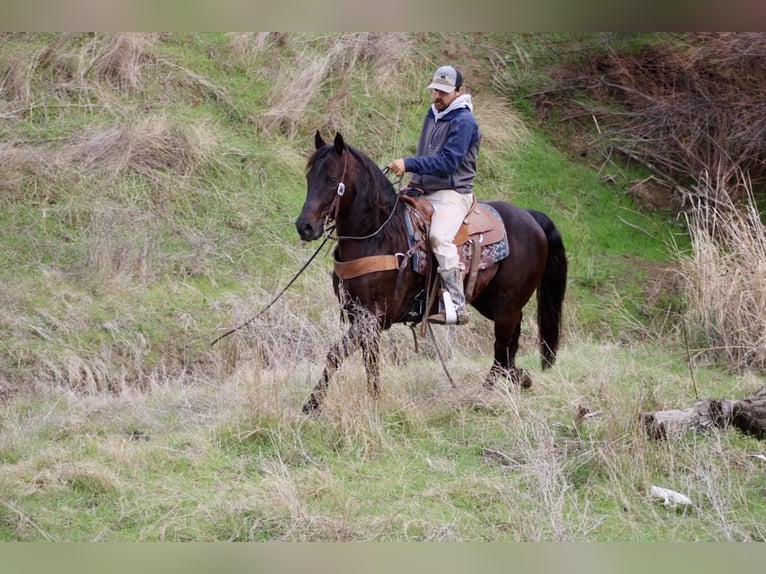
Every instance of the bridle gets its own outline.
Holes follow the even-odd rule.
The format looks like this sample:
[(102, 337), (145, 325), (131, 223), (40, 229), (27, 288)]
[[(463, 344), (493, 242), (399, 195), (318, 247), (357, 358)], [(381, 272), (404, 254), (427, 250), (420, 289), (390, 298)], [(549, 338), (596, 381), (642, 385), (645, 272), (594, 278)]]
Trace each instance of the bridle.
[[(347, 157), (348, 151), (344, 149), (343, 156), (344, 162), (341, 177), (337, 189), (325, 218), (324, 226), (327, 236), (336, 240), (363, 240), (371, 238), (377, 235), (392, 219), (400, 200), (400, 193), (396, 194), (396, 201), (387, 219), (381, 224), (377, 230), (372, 233), (365, 236), (333, 236), (331, 235), (335, 228), (332, 222), (336, 221), (341, 199), (345, 193), (346, 186), (344, 181), (347, 169)], [(388, 174), (389, 168), (386, 167), (382, 169), (383, 174)], [(398, 179), (401, 182), (403, 175)]]
[(343, 156), (343, 168), (339, 183), (329, 209), (325, 217), (324, 227), (328, 232), (328, 237), (334, 226), (331, 227), (332, 222), (336, 221), (341, 199), (345, 193), (346, 186), (344, 181), (347, 169), (347, 153), (344, 149)]

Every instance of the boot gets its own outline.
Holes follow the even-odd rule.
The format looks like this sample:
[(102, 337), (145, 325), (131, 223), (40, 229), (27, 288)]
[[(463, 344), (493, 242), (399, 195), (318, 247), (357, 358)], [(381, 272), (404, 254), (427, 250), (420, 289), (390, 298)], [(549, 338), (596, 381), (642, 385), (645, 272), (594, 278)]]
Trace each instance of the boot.
[[(463, 325), (468, 323), (470, 316), (465, 306), (466, 302), (463, 288), (462, 271), (458, 268), (440, 272), (442, 284), (448, 294), (451, 301), (442, 306), (444, 310), (432, 315), (427, 318), (429, 322), (437, 324), (454, 324)], [(454, 307), (456, 317), (450, 317), (451, 313), (446, 308), (450, 302)]]

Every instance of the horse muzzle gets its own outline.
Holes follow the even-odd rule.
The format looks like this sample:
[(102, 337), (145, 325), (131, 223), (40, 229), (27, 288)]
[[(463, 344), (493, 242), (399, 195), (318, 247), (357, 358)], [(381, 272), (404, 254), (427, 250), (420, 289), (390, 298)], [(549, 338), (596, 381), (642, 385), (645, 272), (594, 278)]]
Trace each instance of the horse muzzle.
[(295, 223), (298, 234), (303, 241), (313, 241), (320, 237), (323, 231), (323, 224), (320, 222), (313, 221), (304, 215), (301, 215), (296, 221)]

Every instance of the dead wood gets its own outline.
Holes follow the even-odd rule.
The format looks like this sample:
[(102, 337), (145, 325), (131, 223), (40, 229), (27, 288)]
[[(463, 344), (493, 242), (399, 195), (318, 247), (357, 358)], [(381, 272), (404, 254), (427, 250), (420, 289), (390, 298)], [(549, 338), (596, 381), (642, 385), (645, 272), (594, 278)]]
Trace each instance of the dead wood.
[(667, 438), (676, 437), (692, 431), (703, 431), (715, 428), (723, 429), (729, 425), (747, 434), (766, 439), (766, 386), (743, 400), (728, 400), (708, 399), (700, 401), (688, 408), (641, 413), (641, 422), (651, 438)]
[(609, 50), (586, 59), (573, 60), (568, 68), (557, 72), (556, 87), (543, 94), (546, 105), (555, 108), (564, 121), (584, 126), (596, 120), (600, 129), (594, 146), (603, 145), (606, 155), (619, 155), (648, 167), (678, 203), (687, 209), (690, 201), (707, 201), (708, 190), (695, 185), (703, 172), (719, 177), (735, 201), (743, 197), (740, 173), (746, 173), (755, 187), (766, 186), (766, 64), (766, 33), (691, 33), (665, 35), (666, 41), (637, 50)]

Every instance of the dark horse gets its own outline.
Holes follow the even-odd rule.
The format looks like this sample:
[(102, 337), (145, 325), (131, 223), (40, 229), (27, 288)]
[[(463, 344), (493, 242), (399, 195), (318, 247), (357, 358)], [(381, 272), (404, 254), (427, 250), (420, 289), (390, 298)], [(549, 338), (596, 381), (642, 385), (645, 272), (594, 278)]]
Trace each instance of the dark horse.
[[(515, 366), (523, 308), (537, 289), (537, 318), (543, 370), (554, 363), (558, 344), (567, 273), (567, 260), (561, 235), (551, 220), (540, 212), (520, 208), (505, 202), (488, 202), (501, 216), (508, 237), (509, 255), (478, 273), (469, 303), (481, 314), (494, 322), (494, 361), (484, 384), (492, 387), (500, 374), (525, 388), (532, 384), (528, 374)], [(316, 132), (315, 149), (307, 164), (307, 197), (296, 223), (297, 231), (303, 241), (317, 240), (334, 219), (337, 246), (335, 252), (336, 262), (360, 261), (371, 256), (388, 256), (406, 254), (409, 247), (405, 220), (407, 207), (384, 172), (362, 152), (346, 144), (339, 133), (330, 145)], [(424, 291), (427, 279), (407, 264), (342, 280), (333, 273), (334, 289), (349, 320), (350, 326), (344, 337), (329, 350), (323, 374), (303, 407), (304, 414), (320, 409), (331, 376), (347, 356), (361, 346), (367, 374), (368, 389), (375, 398), (379, 395), (379, 340), (381, 331), (405, 319), (414, 299)]]

